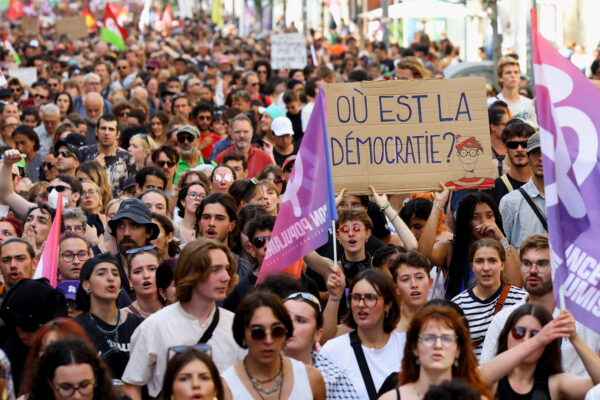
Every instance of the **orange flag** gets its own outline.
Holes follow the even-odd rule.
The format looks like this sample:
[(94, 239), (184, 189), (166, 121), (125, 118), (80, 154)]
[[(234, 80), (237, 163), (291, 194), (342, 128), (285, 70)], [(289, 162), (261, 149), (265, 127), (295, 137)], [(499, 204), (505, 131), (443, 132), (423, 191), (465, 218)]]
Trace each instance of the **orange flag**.
[(90, 31), (92, 31), (96, 28), (97, 24), (95, 19), (88, 9), (84, 7), (82, 14), (85, 17), (86, 25)]

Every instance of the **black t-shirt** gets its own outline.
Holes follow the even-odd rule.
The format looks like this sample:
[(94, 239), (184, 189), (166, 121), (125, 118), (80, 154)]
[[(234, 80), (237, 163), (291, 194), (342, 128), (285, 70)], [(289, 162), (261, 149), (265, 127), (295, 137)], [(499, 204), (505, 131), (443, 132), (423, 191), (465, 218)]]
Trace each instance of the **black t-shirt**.
[(304, 134), (302, 129), (301, 112), (297, 114), (292, 114), (288, 112), (286, 115), (292, 123), (292, 127), (294, 132), (293, 139), (295, 145), (299, 148)]
[[(489, 193), (494, 199), (499, 206), (500, 201), (503, 196), (509, 193), (509, 191), (501, 177), (500, 177), (495, 180), (495, 186), (491, 189)], [(527, 182), (517, 181), (509, 175), (511, 174), (506, 174), (508, 179), (512, 186), (515, 191)]]
[(125, 321), (120, 321), (119, 326), (107, 324), (107, 323), (89, 312), (85, 312), (73, 320), (83, 327), (94, 346), (110, 368), (111, 374), (114, 379), (121, 379), (129, 358), (131, 336), (136, 328), (140, 325), (144, 318), (127, 312)]
[(382, 74), (383, 74), (394, 71), (395, 67), (393, 60), (388, 59), (384, 59), (386, 60), (379, 61), (380, 65), (380, 69)]
[(292, 155), (296, 155), (298, 151), (298, 146), (295, 142), (294, 144), (294, 148), (292, 153), (285, 155), (279, 154), (275, 148), (273, 148), (273, 152), (274, 160), (277, 165), (283, 168), (283, 164), (286, 158)]

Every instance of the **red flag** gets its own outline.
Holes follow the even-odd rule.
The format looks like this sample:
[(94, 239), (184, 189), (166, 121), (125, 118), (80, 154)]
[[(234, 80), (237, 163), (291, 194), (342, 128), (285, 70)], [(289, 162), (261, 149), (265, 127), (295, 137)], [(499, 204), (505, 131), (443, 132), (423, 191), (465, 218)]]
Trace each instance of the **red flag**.
[(8, 19), (12, 22), (14, 22), (21, 18), (24, 14), (23, 10), (24, 6), (20, 0), (10, 0), (10, 2), (7, 14)]
[(173, 27), (172, 26), (173, 20), (171, 10), (171, 6), (172, 5), (168, 4), (165, 9), (163, 14), (162, 21), (163, 24), (165, 29)]
[(157, 7), (155, 12), (154, 29), (157, 31), (161, 32), (164, 28), (163, 24), (162, 23), (160, 15), (161, 15), (160, 10), (161, 9)]
[(88, 9), (84, 7), (82, 14), (85, 18), (86, 21), (86, 25), (90, 31), (92, 31), (96, 28), (97, 24), (95, 19)]

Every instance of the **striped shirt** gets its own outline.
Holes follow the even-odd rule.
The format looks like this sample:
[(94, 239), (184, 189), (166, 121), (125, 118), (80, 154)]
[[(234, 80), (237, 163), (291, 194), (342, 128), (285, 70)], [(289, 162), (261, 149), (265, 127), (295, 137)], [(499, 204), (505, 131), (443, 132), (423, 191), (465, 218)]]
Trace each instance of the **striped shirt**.
[[(465, 314), (469, 325), (470, 334), (473, 342), (481, 342), (474, 350), (476, 357), (479, 358), (483, 342), (488, 328), (493, 318), (497, 301), (501, 294), (504, 287), (503, 283), (496, 292), (490, 298), (483, 300), (478, 298), (474, 293), (472, 288), (465, 291), (454, 297), (452, 301), (462, 308)], [(528, 293), (524, 290), (512, 285), (505, 300), (504, 307), (513, 305), (522, 302)]]

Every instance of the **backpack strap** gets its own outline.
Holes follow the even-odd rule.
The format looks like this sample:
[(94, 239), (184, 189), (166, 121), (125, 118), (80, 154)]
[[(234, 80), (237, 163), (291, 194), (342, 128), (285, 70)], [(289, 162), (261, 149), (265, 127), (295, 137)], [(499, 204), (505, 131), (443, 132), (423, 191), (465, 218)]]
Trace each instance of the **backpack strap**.
[(508, 190), (509, 193), (513, 191), (514, 189), (509, 179), (508, 178), (507, 174), (505, 174), (501, 176), (501, 180), (505, 185)]
[[(500, 311), (501, 311), (505, 303), (506, 299), (511, 287), (511, 285), (507, 284), (505, 284), (501, 293), (496, 303), (496, 305), (493, 312), (493, 315), (495, 315)], [(478, 347), (484, 342), (485, 336), (484, 337), (479, 339), (475, 341), (473, 341), (473, 347), (476, 348)]]
[(356, 330), (349, 334), (350, 338), (350, 342), (355, 354), (360, 370), (365, 385), (369, 396), (369, 400), (377, 400), (377, 392), (363, 351), (361, 342)]
[(546, 219), (542, 214), (538, 207), (535, 204), (531, 198), (523, 188), (522, 187), (518, 189), (533, 211), (536, 215), (546, 232), (548, 231), (548, 227)]

